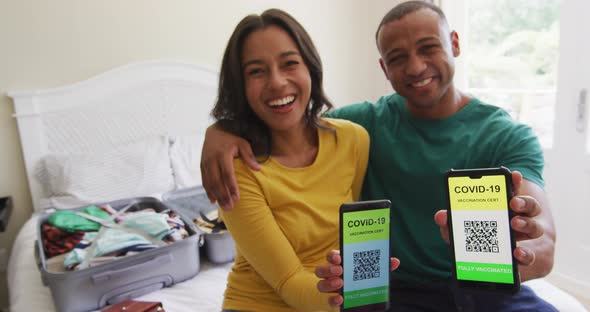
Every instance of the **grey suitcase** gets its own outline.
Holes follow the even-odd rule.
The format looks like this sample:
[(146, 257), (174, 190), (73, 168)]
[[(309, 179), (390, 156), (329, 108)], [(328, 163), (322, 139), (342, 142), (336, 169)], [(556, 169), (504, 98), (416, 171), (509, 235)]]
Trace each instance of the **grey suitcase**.
[[(41, 226), (49, 218), (49, 212), (39, 218), (37, 239), (36, 254), (39, 258), (39, 266), (44, 284), (50, 288), (57, 312), (71, 312), (90, 311), (99, 309), (107, 305), (130, 299), (189, 279), (197, 274), (200, 268), (199, 257), (199, 250), (200, 232), (191, 220), (180, 212), (173, 209), (181, 218), (189, 235), (187, 238), (152, 250), (148, 250), (97, 266), (79, 270), (60, 273), (47, 271), (47, 260), (43, 249), (41, 235)], [(129, 211), (153, 208), (158, 212), (168, 209), (161, 201), (155, 198), (145, 197), (108, 202), (114, 209), (118, 210), (134, 202)], [(82, 210), (83, 207), (72, 210)]]
[[(200, 212), (206, 214), (212, 210), (218, 209), (216, 205), (210, 203), (202, 186), (194, 187), (171, 191), (161, 196), (164, 204), (180, 212), (187, 217), (193, 220), (200, 216)], [(210, 262), (218, 264), (232, 262), (235, 258), (235, 243), (228, 230), (217, 233), (201, 233), (204, 237), (204, 247), (207, 258)]]

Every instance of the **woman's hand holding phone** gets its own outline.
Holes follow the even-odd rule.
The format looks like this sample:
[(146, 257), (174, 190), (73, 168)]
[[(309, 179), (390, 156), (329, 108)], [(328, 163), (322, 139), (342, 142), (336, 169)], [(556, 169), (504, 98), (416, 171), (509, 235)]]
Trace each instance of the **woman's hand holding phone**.
[[(327, 258), (328, 264), (318, 266), (315, 270), (315, 275), (321, 279), (317, 284), (318, 290), (323, 293), (336, 293), (335, 295), (329, 298), (329, 304), (334, 307), (340, 306), (343, 302), (343, 298), (339, 293), (343, 285), (342, 273), (343, 275), (342, 260), (339, 250), (333, 250), (327, 254)], [(400, 263), (399, 259), (391, 257), (390, 260), (390, 271), (394, 271), (399, 267)]]

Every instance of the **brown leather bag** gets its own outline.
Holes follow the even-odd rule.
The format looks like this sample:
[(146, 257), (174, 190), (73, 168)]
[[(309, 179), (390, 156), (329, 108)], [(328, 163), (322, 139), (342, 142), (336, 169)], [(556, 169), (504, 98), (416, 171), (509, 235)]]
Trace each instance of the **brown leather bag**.
[(149, 302), (129, 300), (125, 300), (114, 305), (109, 306), (100, 311), (102, 312), (165, 312), (161, 302)]

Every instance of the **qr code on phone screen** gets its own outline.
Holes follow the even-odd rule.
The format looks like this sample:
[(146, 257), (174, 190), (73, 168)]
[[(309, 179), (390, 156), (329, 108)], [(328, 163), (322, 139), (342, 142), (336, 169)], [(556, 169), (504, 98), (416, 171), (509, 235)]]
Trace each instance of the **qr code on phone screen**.
[(380, 249), (375, 250), (363, 251), (353, 253), (353, 264), (354, 268), (353, 273), (353, 280), (355, 281), (376, 278), (380, 277), (380, 267), (379, 263), (380, 257)]
[(499, 253), (499, 246), (497, 236), (497, 221), (464, 221), (465, 238), (466, 252), (484, 252)]

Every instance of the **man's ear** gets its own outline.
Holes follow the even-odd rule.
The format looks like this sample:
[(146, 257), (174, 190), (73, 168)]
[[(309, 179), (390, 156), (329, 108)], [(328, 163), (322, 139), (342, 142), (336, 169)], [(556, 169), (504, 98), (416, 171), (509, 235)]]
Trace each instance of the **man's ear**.
[(458, 57), (460, 54), (460, 48), (459, 37), (456, 31), (452, 31), (450, 34), (451, 45), (454, 57)]
[(386, 67), (384, 62), (382, 58), (379, 58), (379, 63), (382, 70), (387, 80), (389, 80), (389, 79)]

